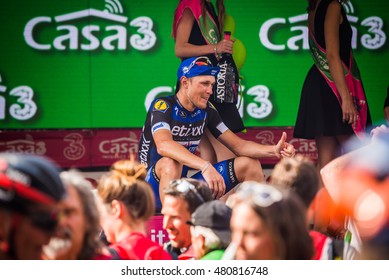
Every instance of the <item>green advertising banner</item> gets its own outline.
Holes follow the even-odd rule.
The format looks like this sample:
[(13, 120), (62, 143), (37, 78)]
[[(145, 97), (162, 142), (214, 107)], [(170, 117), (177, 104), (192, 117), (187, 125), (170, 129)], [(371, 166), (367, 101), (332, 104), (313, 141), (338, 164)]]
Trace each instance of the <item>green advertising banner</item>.
[[(153, 0), (144, 1), (128, 0), (38, 0), (34, 1), (20, 0), (7, 1), (1, 0), (0, 13), (0, 129), (140, 128), (143, 124), (147, 107), (154, 97), (173, 94), (179, 60), (174, 53), (174, 41), (172, 37), (172, 19), (178, 0), (167, 1)], [(241, 71), (243, 95), (240, 110), (247, 127), (274, 126), (294, 126), (302, 85), (307, 72), (313, 63), (308, 49), (306, 1), (279, 1), (225, 0), (228, 15), (226, 24), (236, 41), (234, 47), (234, 57)], [(354, 31), (353, 44), (354, 53), (360, 69), (374, 123), (382, 122), (383, 117), (382, 108), (389, 80), (388, 75), (389, 54), (388, 50), (389, 2), (378, 0), (353, 0), (344, 6)]]

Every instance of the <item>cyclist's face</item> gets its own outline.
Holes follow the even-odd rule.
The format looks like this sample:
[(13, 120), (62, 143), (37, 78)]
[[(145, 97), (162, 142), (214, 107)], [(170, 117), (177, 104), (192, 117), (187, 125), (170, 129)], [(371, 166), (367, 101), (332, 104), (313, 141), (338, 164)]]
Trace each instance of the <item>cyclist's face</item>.
[(201, 109), (205, 109), (207, 106), (208, 99), (209, 99), (213, 91), (213, 85), (215, 82), (215, 78), (212, 76), (208, 75), (206, 76), (197, 76), (189, 79), (189, 83), (187, 91), (187, 96), (189, 100), (192, 104), (193, 105)]

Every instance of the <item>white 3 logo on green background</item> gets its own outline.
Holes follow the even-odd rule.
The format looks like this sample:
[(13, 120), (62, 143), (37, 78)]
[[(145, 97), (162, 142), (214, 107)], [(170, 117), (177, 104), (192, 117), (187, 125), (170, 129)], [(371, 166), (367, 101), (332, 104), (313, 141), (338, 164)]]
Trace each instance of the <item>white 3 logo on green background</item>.
[[(9, 93), (10, 96), (14, 96), (18, 97), (17, 99), (17, 103), (13, 104), (9, 107), (9, 113), (14, 119), (23, 121), (32, 118), (36, 114), (37, 110), (37, 106), (33, 99), (34, 93), (31, 87), (27, 86), (19, 86), (12, 89)], [(6, 115), (6, 101), (5, 97), (0, 95), (0, 120), (4, 120)], [(8, 91), (6, 86), (1, 85), (2, 80), (0, 75), (0, 93)]]

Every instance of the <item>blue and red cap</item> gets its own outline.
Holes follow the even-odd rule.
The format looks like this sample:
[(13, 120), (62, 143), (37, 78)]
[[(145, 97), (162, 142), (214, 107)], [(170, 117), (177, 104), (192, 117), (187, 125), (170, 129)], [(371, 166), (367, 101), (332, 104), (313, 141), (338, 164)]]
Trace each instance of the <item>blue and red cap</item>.
[(45, 205), (52, 205), (64, 198), (66, 191), (59, 175), (60, 169), (49, 159), (41, 156), (35, 155), (3, 152), (5, 153), (0, 153), (0, 207), (8, 208), (23, 212), (26, 206), (30, 203)]
[(204, 56), (199, 56), (201, 57), (193, 57), (183, 60), (180, 65), (177, 72), (177, 77), (179, 81), (182, 77), (192, 78), (190, 77), (193, 77), (203, 75), (210, 75), (216, 77), (219, 72), (219, 67), (214, 67), (208, 57)]

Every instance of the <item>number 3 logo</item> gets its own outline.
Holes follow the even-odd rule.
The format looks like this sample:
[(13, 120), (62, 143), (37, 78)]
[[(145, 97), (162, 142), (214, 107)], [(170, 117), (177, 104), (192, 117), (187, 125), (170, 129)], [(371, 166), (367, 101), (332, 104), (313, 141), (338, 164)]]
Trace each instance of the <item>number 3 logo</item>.
[(25, 120), (29, 119), (34, 116), (37, 110), (37, 108), (36, 104), (32, 99), (34, 94), (32, 89), (30, 87), (26, 86), (20, 86), (15, 88), (10, 92), (11, 97), (12, 96), (18, 96), (20, 97), (16, 100), (21, 104), (14, 104), (10, 107), (9, 111), (11, 116), (16, 119), (19, 120)]
[(144, 36), (143, 39), (141, 35), (137, 34), (131, 36), (130, 41), (131, 45), (136, 49), (142, 51), (150, 49), (155, 45), (156, 40), (156, 36), (154, 32), (152, 31), (153, 23), (151, 19), (147, 17), (140, 17), (136, 18), (130, 22), (130, 26), (139, 27), (137, 31)]
[[(246, 92), (248, 93), (246, 94), (255, 96), (254, 100), (255, 102), (248, 104), (247, 109), (248, 114), (252, 117), (258, 119), (262, 119), (268, 116), (271, 112), (273, 107), (271, 102), (269, 99), (269, 90), (266, 86), (260, 85), (258, 85), (251, 88)], [(260, 103), (260, 106), (258, 106), (258, 103)]]
[(369, 30), (368, 31), (374, 34), (373, 38), (370, 34), (366, 34), (361, 37), (361, 41), (362, 45), (368, 49), (377, 49), (384, 45), (384, 44), (386, 40), (386, 36), (384, 32), (382, 31), (383, 23), (382, 19), (378, 17), (372, 16), (362, 21), (361, 25), (364, 26), (370, 26)]

